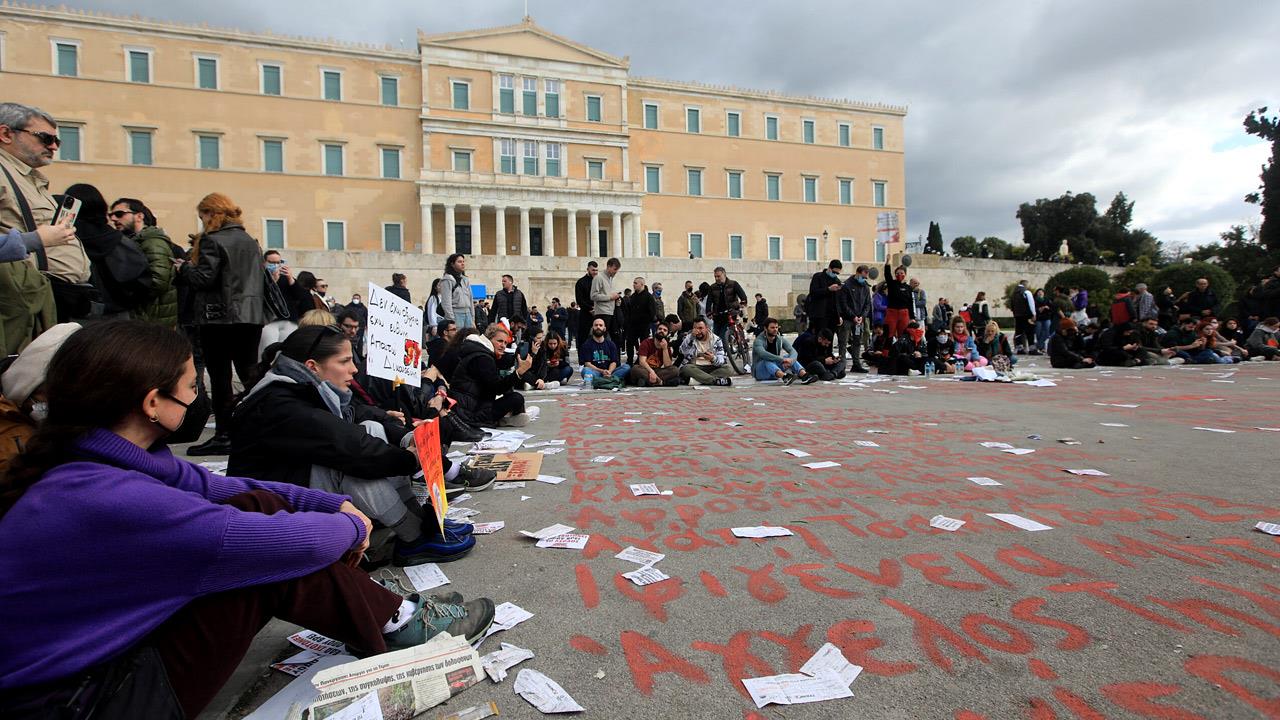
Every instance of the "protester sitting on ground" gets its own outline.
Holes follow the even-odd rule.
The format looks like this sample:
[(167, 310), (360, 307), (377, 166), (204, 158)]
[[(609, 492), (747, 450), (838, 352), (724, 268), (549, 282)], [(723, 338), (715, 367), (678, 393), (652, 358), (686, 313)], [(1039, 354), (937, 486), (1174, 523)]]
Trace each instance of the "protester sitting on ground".
[(929, 324), (928, 329), (935, 331), (940, 328), (948, 328), (954, 313), (953, 309), (947, 298), (941, 297), (933, 310)]
[(1109, 324), (1109, 320), (1101, 321), (1096, 318), (1090, 318), (1089, 322), (1080, 328), (1080, 339), (1083, 352), (1088, 356), (1096, 359), (1098, 349), (1098, 345), (1097, 341), (1101, 333)]
[(482, 334), (470, 335), (460, 344), (458, 364), (450, 382), (451, 394), (457, 401), (464, 420), (483, 427), (509, 426), (524, 427), (530, 418), (525, 409), (524, 397), (514, 389), (520, 377), (532, 367), (532, 357), (526, 355), (516, 360), (513, 374), (499, 374), (497, 359), (513, 341), (507, 328), (500, 323), (491, 323)]
[(1001, 331), (997, 322), (993, 320), (988, 322), (975, 341), (980, 356), (987, 358), (991, 365), (1001, 372), (1007, 371), (1017, 364), (1017, 358), (1006, 335)]
[(966, 323), (960, 318), (953, 318), (951, 329), (951, 337), (954, 355), (957, 360), (957, 367), (969, 372), (975, 367), (985, 367), (988, 363), (988, 359), (979, 353), (975, 339), (970, 334)]
[(1252, 358), (1263, 358), (1267, 360), (1280, 360), (1280, 319), (1273, 317), (1266, 317), (1260, 321), (1248, 338), (1245, 345)]
[(680, 353), (684, 359), (684, 364), (680, 368), (680, 375), (683, 381), (687, 382), (691, 380), (703, 385), (728, 386), (732, 385), (731, 376), (735, 373), (728, 363), (722, 339), (712, 333), (704, 317), (698, 317), (694, 322), (692, 330), (685, 338), (680, 347)]
[[(529, 369), (521, 375), (517, 389), (525, 389), (529, 388), (540, 390), (545, 388), (546, 383), (542, 376), (543, 368), (539, 362), (539, 357), (545, 337), (544, 333), (539, 331), (534, 333), (529, 343), (517, 345), (516, 353), (520, 356), (528, 356), (532, 362)], [(517, 358), (507, 358), (505, 352), (503, 360), (508, 360), (513, 366)], [(499, 362), (500, 369), (507, 363)]]
[(441, 320), (435, 325), (433, 336), (426, 344), (428, 366), (436, 367), (443, 357), (446, 347), (458, 330), (456, 322), (449, 320)]
[(1098, 340), (1099, 346), (1096, 361), (1098, 365), (1116, 367), (1133, 367), (1145, 364), (1145, 355), (1135, 328), (1130, 322), (1123, 322), (1111, 326), (1104, 331)]
[(1217, 329), (1218, 334), (1224, 341), (1232, 343), (1236, 346), (1241, 347), (1246, 344), (1246, 335), (1240, 327), (1238, 318), (1229, 318), (1222, 321)]
[(1217, 332), (1217, 322), (1211, 317), (1203, 317), (1196, 327), (1197, 340), (1204, 341), (1199, 350), (1191, 353), (1190, 363), (1197, 364), (1228, 364), (1241, 361), (1238, 357), (1232, 354), (1233, 347), (1223, 343)]
[(333, 313), (325, 309), (312, 309), (303, 314), (298, 323), (298, 328), (309, 327), (321, 327), (335, 325), (337, 321)]
[(624, 380), (631, 366), (620, 363), (620, 353), (618, 347), (609, 336), (605, 317), (598, 317), (592, 320), (590, 335), (579, 343), (579, 361), (584, 383), (591, 387), (595, 377), (614, 377), (620, 382)]
[(1197, 352), (1203, 347), (1204, 343), (1199, 337), (1196, 328), (1198, 321), (1195, 317), (1186, 316), (1179, 320), (1176, 326), (1168, 330), (1161, 340), (1163, 346), (1174, 351), (1175, 356), (1186, 362), (1191, 362), (1191, 353)]
[(645, 339), (640, 343), (635, 365), (631, 367), (626, 379), (628, 384), (636, 386), (673, 386), (679, 384), (680, 372), (675, 362), (675, 353), (672, 347), (670, 326), (666, 324), (659, 324), (653, 336)]
[(539, 378), (544, 381), (544, 387), (554, 388), (564, 384), (572, 377), (573, 371), (565, 341), (559, 333), (552, 331), (545, 335), (534, 361), (534, 367), (539, 368), (540, 373)]
[[(807, 385), (818, 380), (831, 381), (843, 378), (846, 374), (842, 364), (833, 355), (834, 334), (827, 327), (819, 331), (810, 330), (798, 337), (795, 343), (797, 362), (807, 375), (801, 381)], [(886, 331), (883, 336), (886, 340), (889, 336)]]
[(876, 324), (872, 326), (871, 331), (872, 335), (868, 350), (862, 354), (866, 366), (878, 368), (888, 360), (891, 342), (885, 333), (883, 325)]
[(890, 351), (889, 362), (880, 368), (880, 373), (904, 376), (913, 374), (918, 375), (925, 373), (925, 363), (929, 360), (928, 343), (921, 323), (913, 320), (907, 326), (902, 335), (894, 339)]
[(1048, 352), (1051, 368), (1080, 369), (1094, 367), (1093, 359), (1085, 355), (1081, 346), (1078, 327), (1076, 322), (1069, 318), (1060, 319), (1058, 330), (1048, 343)]
[(1162, 346), (1157, 317), (1149, 317), (1137, 326), (1137, 339), (1144, 356), (1144, 365), (1159, 365), (1182, 364), (1184, 360), (1176, 356), (1176, 352), (1170, 348)]
[(796, 379), (807, 374), (803, 367), (798, 365), (798, 354), (790, 342), (781, 334), (779, 321), (773, 318), (766, 318), (763, 327), (763, 331), (754, 341), (752, 355), (753, 365), (752, 370), (753, 376), (757, 381), (780, 380), (789, 385)]
[(4, 473), (12, 459), (20, 453), (48, 414), (47, 395), (45, 384), (48, 367), (56, 352), (69, 337), (82, 327), (76, 323), (62, 323), (54, 326), (40, 335), (17, 356), (0, 375), (0, 387), (3, 393), (0, 397), (0, 478)]
[(480, 331), (475, 328), (457, 328), (454, 332), (453, 337), (449, 339), (440, 357), (439, 362), (434, 364), (437, 369), (447, 382), (452, 382), (460, 357), (460, 352), (463, 343), (469, 336), (479, 334)]
[[(1215, 318), (1209, 318), (1212, 322), (1215, 335), (1215, 351), (1220, 355), (1231, 355), (1234, 362), (1243, 362), (1248, 360), (1248, 351), (1243, 347), (1243, 343), (1227, 337), (1222, 334), (1224, 323)], [(1234, 320), (1229, 320), (1225, 322), (1234, 322)]]
[[(412, 445), (412, 427), (406, 427), (402, 414), (394, 417), (381, 409), (352, 401), (350, 383), (355, 374), (350, 341), (335, 327), (297, 329), (282, 343), (268, 347), (268, 355), (276, 353), (269, 372), (247, 394), (233, 413), (228, 474), (274, 480), (350, 496), (353, 504), (374, 521), (391, 530), (396, 538), (394, 557), (397, 565), (453, 561), (469, 553), (475, 544), (467, 525), (447, 527), (442, 535), (429, 507), (424, 509), (414, 496), (411, 480), (421, 469)], [(446, 480), (477, 478), (459, 464), (446, 465)], [(483, 490), (493, 483), (492, 476), (486, 482), (469, 483), (469, 490)]]
[(954, 355), (954, 344), (951, 340), (949, 330), (945, 327), (936, 332), (927, 335), (929, 357), (934, 361), (934, 374), (955, 374), (957, 367), (957, 361)]
[(0, 577), (23, 579), (0, 584), (5, 631), (0, 633), (0, 716), (42, 718), (91, 700), (93, 718), (196, 718), (237, 668), (255, 635), (274, 617), (320, 632), (365, 655), (413, 646), (442, 631), (476, 641), (491, 624), (495, 607), (487, 598), (456, 605), (417, 595), (402, 598), (352, 566), (366, 548), (373, 524), (347, 497), (291, 484), (217, 475), (173, 456), (165, 441), (175, 430), (203, 425), (208, 413), (196, 411), (197, 388), (189, 344), (175, 332), (141, 320), (93, 324), (70, 336), (48, 366), (48, 418), (5, 477), (0, 500)]

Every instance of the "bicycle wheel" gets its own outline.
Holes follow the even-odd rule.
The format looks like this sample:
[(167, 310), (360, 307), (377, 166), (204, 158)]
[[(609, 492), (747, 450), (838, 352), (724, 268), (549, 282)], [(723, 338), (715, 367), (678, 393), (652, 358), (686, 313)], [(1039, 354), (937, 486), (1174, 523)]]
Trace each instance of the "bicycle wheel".
[(728, 342), (726, 349), (726, 353), (729, 361), (735, 372), (740, 375), (746, 372), (748, 365), (746, 361), (746, 352), (739, 331), (733, 330), (726, 334)]

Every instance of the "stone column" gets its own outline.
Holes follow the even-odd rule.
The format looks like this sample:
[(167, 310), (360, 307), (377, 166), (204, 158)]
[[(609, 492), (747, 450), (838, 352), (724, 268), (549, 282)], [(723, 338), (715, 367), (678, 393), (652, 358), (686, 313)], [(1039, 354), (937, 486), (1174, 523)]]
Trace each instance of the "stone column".
[(519, 207), (520, 229), (520, 257), (528, 257), (531, 255), (530, 240), (530, 208), (526, 207)]
[(578, 257), (576, 221), (576, 210), (570, 209), (567, 213), (567, 242), (568, 246), (567, 251), (567, 257)]
[(589, 237), (588, 237), (586, 257), (595, 257), (599, 251), (598, 239), (599, 233), (599, 212), (595, 210), (591, 210), (589, 218)]
[(504, 206), (498, 206), (495, 209), (496, 233), (495, 231), (496, 247), (496, 255), (503, 256), (507, 255), (506, 234), (506, 227), (505, 223), (506, 215)]
[(611, 256), (618, 257), (622, 257), (622, 222), (621, 213), (615, 211), (611, 213), (612, 225), (609, 247)]
[(627, 258), (634, 257), (634, 239), (632, 235), (632, 230), (629, 216), (623, 220), (622, 229), (622, 258)]
[(543, 251), (544, 256), (551, 257), (555, 257), (554, 246), (554, 209), (548, 208), (543, 210)]
[(433, 216), (431, 204), (423, 204), (421, 207), (421, 232), (420, 253), (427, 254), (434, 253), (433, 230)]
[(636, 213), (632, 213), (628, 215), (631, 236), (633, 243), (633, 257), (647, 257), (647, 239), (641, 231), (640, 214)]
[(470, 223), (472, 246), (472, 256), (478, 256), (482, 254), (481, 233), (481, 221), (480, 208), (479, 204), (473, 203), (470, 207)]
[(455, 206), (451, 203), (446, 203), (444, 207), (445, 237), (446, 245), (445, 249), (446, 253), (452, 254), (457, 252), (455, 229)]

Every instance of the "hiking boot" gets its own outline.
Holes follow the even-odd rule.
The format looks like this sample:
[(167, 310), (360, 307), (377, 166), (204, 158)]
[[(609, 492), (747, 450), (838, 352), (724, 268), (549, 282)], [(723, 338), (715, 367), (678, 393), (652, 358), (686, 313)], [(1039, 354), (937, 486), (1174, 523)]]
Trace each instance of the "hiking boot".
[[(383, 577), (379, 578), (370, 578), (386, 589), (406, 597), (404, 591), (406, 588), (403, 582), (395, 577)], [(450, 604), (462, 604), (464, 600), (463, 596), (459, 593), (454, 591), (439, 593), (432, 593), (428, 599), (438, 602)]]
[(230, 440), (228, 436), (215, 434), (213, 437), (203, 443), (189, 447), (185, 453), (189, 456), (222, 456), (230, 454), (231, 446)]
[(726, 386), (731, 386), (732, 382), (731, 378), (717, 378), (713, 381), (712, 385), (725, 387)]
[(801, 380), (801, 384), (805, 385), (809, 385), (819, 381), (820, 378), (814, 373), (807, 373)]
[(405, 598), (417, 606), (411, 620), (403, 627), (384, 636), (388, 652), (420, 645), (444, 631), (455, 637), (464, 637), (469, 644), (483, 637), (493, 622), (496, 607), (491, 599), (483, 598), (460, 603), (447, 603), (431, 597), (424, 598), (416, 593)]
[(461, 536), (446, 529), (442, 536), (436, 527), (429, 525), (418, 540), (410, 543), (397, 540), (393, 561), (396, 566), (402, 567), (432, 562), (438, 563), (455, 561), (467, 555), (475, 546), (476, 540), (473, 535)]

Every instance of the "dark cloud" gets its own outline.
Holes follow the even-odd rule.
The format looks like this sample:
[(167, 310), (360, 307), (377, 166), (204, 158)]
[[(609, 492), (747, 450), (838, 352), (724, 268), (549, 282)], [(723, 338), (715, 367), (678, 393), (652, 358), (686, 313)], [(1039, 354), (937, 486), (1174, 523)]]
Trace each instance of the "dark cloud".
[[(668, 0), (584, 3), (579, 0), (529, 0), (530, 12), (540, 24), (558, 33), (613, 54), (630, 56), (633, 74), (908, 105), (906, 149), (908, 208), (912, 233), (937, 219), (947, 238), (965, 234), (1021, 237), (1014, 214), (1019, 203), (1066, 192), (1093, 192), (1103, 205), (1120, 189), (1137, 202), (1136, 220), (1172, 241), (1201, 242), (1214, 238), (1207, 228), (1225, 227), (1257, 215), (1239, 199), (1253, 188), (1266, 149), (1259, 145), (1223, 143), (1239, 133), (1242, 114), (1261, 104), (1277, 105), (1273, 69), (1280, 65), (1280, 46), (1262, 29), (1280, 27), (1280, 4), (1228, 1), (1157, 0), (1049, 2), (799, 1), (780, 3)], [(522, 0), (459, 3), (381, 0), (356, 6), (331, 0), (223, 1), (215, 5), (136, 0), (82, 2), (80, 6), (165, 19), (355, 41), (413, 45), (417, 27), (431, 33), (512, 24), (524, 13)]]

